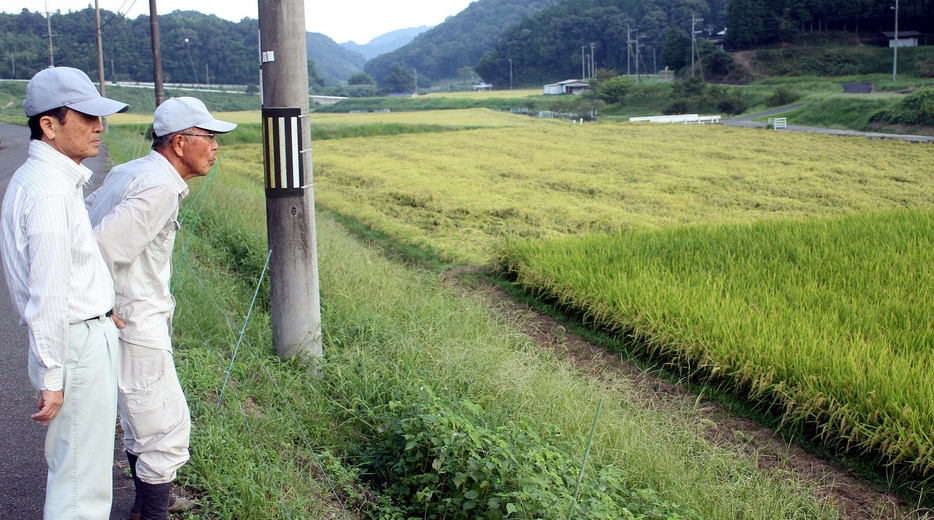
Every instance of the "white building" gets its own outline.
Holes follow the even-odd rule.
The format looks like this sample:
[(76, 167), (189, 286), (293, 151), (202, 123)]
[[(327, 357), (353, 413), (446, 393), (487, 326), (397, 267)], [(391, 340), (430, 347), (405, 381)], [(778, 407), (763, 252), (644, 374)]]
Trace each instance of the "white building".
[(925, 34), (915, 31), (898, 31), (898, 38), (896, 41), (894, 32), (882, 32), (881, 34), (889, 39), (889, 47), (917, 47), (919, 43), (919, 38)]
[(589, 83), (575, 79), (569, 79), (558, 83), (550, 84), (544, 86), (544, 94), (548, 95), (569, 94), (577, 95), (582, 93), (590, 87)]

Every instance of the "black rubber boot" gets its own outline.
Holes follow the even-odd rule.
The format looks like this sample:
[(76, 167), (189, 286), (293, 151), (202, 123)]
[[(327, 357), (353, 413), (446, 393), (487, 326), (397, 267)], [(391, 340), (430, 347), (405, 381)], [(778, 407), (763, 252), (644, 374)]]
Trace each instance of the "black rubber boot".
[(139, 480), (137, 482), (137, 492), (140, 499), (140, 520), (168, 520), (168, 511), (172, 482), (161, 484), (149, 484)]
[(140, 487), (139, 484), (140, 482), (136, 470), (136, 465), (138, 458), (137, 456), (127, 451), (126, 454), (132, 477), (134, 481), (135, 493), (135, 500), (130, 512), (130, 520), (140, 520), (140, 496), (139, 491)]

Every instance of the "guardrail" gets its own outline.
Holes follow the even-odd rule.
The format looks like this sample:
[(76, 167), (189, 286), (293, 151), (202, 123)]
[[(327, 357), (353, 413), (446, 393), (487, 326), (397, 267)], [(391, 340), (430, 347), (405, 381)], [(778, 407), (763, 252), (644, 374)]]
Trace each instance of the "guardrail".
[(768, 127), (774, 129), (787, 129), (787, 118), (768, 118)]
[(669, 115), (638, 117), (633, 117), (629, 118), (629, 122), (671, 123), (716, 124), (720, 123), (721, 116), (717, 115), (707, 116), (700, 116), (697, 114), (682, 114), (678, 115)]

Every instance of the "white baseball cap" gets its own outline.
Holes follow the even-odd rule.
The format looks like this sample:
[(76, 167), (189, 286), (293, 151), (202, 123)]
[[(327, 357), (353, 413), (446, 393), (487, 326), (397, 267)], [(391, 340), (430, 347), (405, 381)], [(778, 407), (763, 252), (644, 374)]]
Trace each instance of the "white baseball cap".
[(165, 101), (155, 110), (154, 117), (153, 131), (154, 135), (161, 137), (193, 127), (216, 133), (226, 133), (235, 129), (237, 124), (226, 122), (215, 119), (199, 99), (191, 97), (176, 97)]
[(128, 104), (102, 97), (86, 74), (78, 69), (67, 67), (49, 67), (35, 74), (28, 84), (23, 106), (28, 118), (61, 107), (67, 107), (78, 112), (97, 117), (103, 117), (128, 110)]

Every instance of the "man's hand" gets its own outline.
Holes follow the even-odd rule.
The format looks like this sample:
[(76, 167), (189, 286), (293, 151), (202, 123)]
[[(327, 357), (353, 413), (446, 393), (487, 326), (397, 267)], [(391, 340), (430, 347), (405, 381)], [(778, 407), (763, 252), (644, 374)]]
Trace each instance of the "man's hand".
[(42, 390), (38, 402), (38, 406), (39, 412), (30, 416), (34, 420), (42, 422), (42, 426), (47, 426), (52, 419), (57, 415), (63, 403), (64, 390), (56, 391)]
[(126, 324), (124, 320), (114, 314), (115, 315), (111, 315), (111, 318), (113, 322), (117, 328), (123, 330), (126, 326)]

